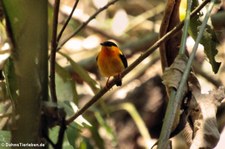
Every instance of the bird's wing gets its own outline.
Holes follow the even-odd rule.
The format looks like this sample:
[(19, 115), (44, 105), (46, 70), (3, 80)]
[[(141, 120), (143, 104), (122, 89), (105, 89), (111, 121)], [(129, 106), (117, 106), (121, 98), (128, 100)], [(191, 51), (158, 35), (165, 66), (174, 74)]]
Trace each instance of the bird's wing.
[(119, 55), (119, 56), (121, 59), (125, 68), (128, 66), (127, 60), (125, 56), (122, 54)]

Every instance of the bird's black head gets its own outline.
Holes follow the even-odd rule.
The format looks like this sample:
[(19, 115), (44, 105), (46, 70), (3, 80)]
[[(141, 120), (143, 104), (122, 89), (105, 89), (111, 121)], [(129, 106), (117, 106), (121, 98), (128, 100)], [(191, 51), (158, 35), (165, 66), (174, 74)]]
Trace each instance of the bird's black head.
[(118, 47), (114, 42), (108, 41), (106, 41), (100, 44), (103, 46), (107, 46), (109, 47), (113, 46)]

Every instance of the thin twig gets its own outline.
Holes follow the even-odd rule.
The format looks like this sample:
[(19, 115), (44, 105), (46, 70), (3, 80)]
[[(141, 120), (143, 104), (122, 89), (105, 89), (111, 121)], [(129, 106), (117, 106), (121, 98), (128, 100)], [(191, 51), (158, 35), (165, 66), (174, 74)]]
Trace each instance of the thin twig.
[(50, 64), (50, 89), (51, 97), (52, 101), (56, 103), (57, 101), (56, 91), (55, 84), (55, 64), (56, 54), (57, 44), (58, 46), (57, 39), (57, 34), (58, 18), (58, 14), (59, 10), (60, 0), (55, 0), (54, 8), (53, 23), (52, 39), (51, 43), (51, 47)]
[(190, 22), (190, 17), (192, 2), (192, 0), (189, 0), (188, 3), (188, 7), (186, 13), (185, 21), (184, 23), (183, 32), (181, 40), (181, 46), (179, 50), (179, 54), (184, 55), (185, 55), (186, 47), (186, 41), (188, 34), (188, 30)]
[(63, 41), (62, 42), (59, 46), (58, 45), (57, 51), (69, 40), (78, 33), (92, 20), (100, 13), (104, 10), (106, 9), (111, 5), (118, 1), (119, 0), (112, 0), (112, 1), (108, 3), (104, 6), (96, 11), (92, 16), (90, 16), (88, 20), (84, 22), (77, 28), (75, 32), (70, 35)]
[[(122, 78), (126, 75), (132, 70), (141, 62), (147, 57), (155, 51), (160, 44), (164, 42), (168, 39), (176, 34), (182, 27), (184, 23), (184, 21), (183, 21), (180, 23), (170, 31), (161, 38), (141, 55), (128, 67), (121, 73), (121, 78)], [(66, 120), (66, 124), (68, 125), (72, 122), (79, 116), (84, 113), (87, 109), (99, 100), (106, 92), (112, 88), (118, 80), (115, 77), (113, 80), (108, 83), (107, 87), (102, 88), (96, 95), (79, 110), (76, 113)], [(197, 7), (191, 14), (191, 18), (192, 17), (198, 13), (209, 1), (210, 0), (205, 0), (202, 4)]]
[(70, 20), (71, 19), (74, 12), (79, 2), (79, 0), (76, 0), (75, 4), (74, 5), (70, 14), (67, 19), (60, 32), (57, 38), (58, 43), (64, 31)]
[[(119, 43), (124, 43), (125, 41), (125, 39), (124, 38), (118, 37), (108, 32), (106, 31), (108, 30), (103, 30), (98, 27), (95, 26), (90, 24), (89, 24), (88, 23), (85, 29), (93, 31), (96, 33), (101, 35), (108, 39), (112, 39), (118, 42)], [(73, 18), (70, 18), (78, 22), (79, 23), (83, 23), (82, 19), (82, 15), (79, 19), (79, 15), (78, 18), (74, 16), (71, 17)], [(60, 9), (60, 12), (64, 15), (68, 16), (71, 14), (66, 11), (62, 9)]]
[(50, 144), (54, 149), (56, 146), (52, 140), (50, 139), (48, 135), (44, 135), (45, 140), (49, 143), (47, 144)]

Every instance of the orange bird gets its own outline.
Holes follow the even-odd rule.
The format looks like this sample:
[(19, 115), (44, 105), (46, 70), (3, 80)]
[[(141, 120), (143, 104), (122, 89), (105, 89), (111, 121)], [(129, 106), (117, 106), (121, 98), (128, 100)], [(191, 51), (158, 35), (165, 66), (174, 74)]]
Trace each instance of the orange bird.
[(98, 67), (100, 72), (103, 76), (108, 77), (106, 84), (107, 87), (108, 83), (108, 82), (111, 76), (116, 77), (117, 77), (119, 81), (117, 82), (116, 83), (117, 86), (121, 86), (122, 85), (122, 81), (120, 77), (120, 73), (128, 66), (127, 61), (125, 57), (122, 52), (116, 44), (110, 41), (106, 41), (100, 44), (102, 45), (101, 50), (98, 55), (96, 59)]

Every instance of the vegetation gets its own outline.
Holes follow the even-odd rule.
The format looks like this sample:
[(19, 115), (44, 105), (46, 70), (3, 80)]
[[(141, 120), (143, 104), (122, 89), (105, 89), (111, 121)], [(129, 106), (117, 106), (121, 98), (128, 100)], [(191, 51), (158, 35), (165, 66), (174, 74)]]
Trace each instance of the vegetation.
[[(92, 148), (108, 149), (115, 148), (127, 149), (134, 148), (215, 148), (221, 148), (219, 140), (225, 124), (224, 117), (225, 112), (224, 101), (225, 96), (224, 63), (224, 18), (224, 3), (213, 0), (206, 0), (200, 4), (195, 0), (168, 1), (126, 0), (82, 0), (51, 0), (47, 1), (43, 0), (38, 1), (24, 0), (1, 0), (0, 5), (0, 60), (1, 64), (0, 87), (0, 148), (18, 148), (22, 147), (29, 148), (79, 149)], [(100, 43), (107, 40), (113, 40), (122, 49), (128, 60), (128, 67), (120, 75), (124, 84), (120, 87), (115, 86), (117, 79), (112, 77), (110, 83), (105, 87), (106, 78), (100, 75), (95, 60), (100, 48)]]

